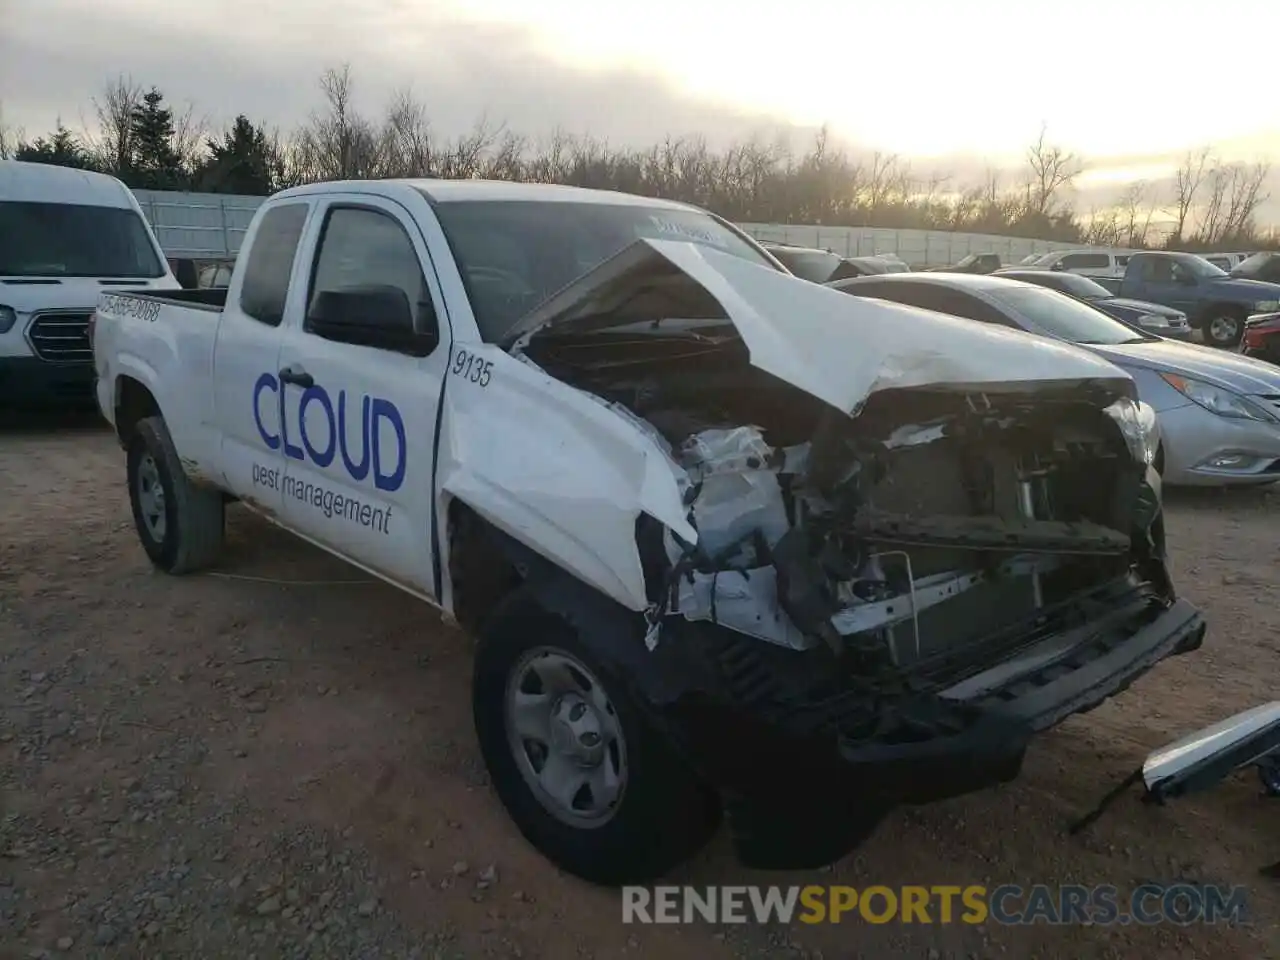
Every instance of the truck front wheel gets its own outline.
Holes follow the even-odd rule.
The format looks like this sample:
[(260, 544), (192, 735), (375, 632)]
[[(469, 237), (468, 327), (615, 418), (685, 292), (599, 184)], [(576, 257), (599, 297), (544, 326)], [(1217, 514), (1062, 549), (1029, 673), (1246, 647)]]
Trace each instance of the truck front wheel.
[(506, 599), (485, 625), (476, 654), (473, 681), (473, 715), (479, 743), (497, 794), (525, 838), (558, 867), (589, 882), (612, 886), (653, 881), (695, 854), (716, 831), (719, 804), (639, 712), (624, 682), (606, 672), (570, 624), (541, 607), (527, 589), (521, 588)]
[(127, 450), (127, 473), (130, 499), (136, 528), (143, 547), (153, 564), (167, 573), (181, 574), (197, 570), (212, 563), (221, 549), (224, 534), (225, 506), (221, 492), (193, 485), (184, 472), (164, 421), (160, 416), (152, 416), (139, 421), (132, 433)]
[(1202, 328), (1205, 342), (1212, 346), (1222, 348), (1232, 348), (1238, 346), (1244, 334), (1244, 317), (1220, 308), (1212, 311), (1203, 319)]

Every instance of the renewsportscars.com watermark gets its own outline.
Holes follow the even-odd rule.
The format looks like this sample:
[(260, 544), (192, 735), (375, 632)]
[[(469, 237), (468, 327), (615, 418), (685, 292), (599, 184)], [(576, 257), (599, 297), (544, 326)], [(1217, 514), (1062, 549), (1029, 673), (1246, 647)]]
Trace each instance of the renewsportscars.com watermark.
[(1114, 885), (918, 885), (894, 887), (875, 885), (866, 887), (810, 885), (806, 886), (630, 887), (622, 888), (622, 918), (624, 923), (800, 923), (813, 924), (849, 922), (872, 923), (1047, 925), (1212, 924), (1241, 925), (1246, 923), (1246, 888), (1179, 883), (1168, 885), (1148, 883), (1124, 894)]

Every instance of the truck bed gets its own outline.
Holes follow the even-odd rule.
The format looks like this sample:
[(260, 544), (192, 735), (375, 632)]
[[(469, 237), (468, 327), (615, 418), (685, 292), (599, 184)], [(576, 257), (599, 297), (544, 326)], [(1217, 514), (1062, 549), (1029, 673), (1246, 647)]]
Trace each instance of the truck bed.
[(173, 290), (159, 294), (145, 293), (132, 291), (116, 293), (115, 296), (151, 301), (183, 307), (219, 312), (226, 306), (227, 288), (207, 288), (205, 289)]

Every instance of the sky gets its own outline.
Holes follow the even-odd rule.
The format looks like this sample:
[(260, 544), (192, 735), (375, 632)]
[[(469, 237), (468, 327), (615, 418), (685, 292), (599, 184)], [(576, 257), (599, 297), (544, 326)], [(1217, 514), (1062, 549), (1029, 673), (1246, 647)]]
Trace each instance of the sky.
[[(803, 132), (824, 123), (854, 149), (895, 153), (979, 180), (986, 166), (1014, 166), (1044, 124), (1051, 139), (1088, 159), (1082, 191), (1108, 190), (1131, 179), (1168, 176), (1188, 149), (1211, 143), (1226, 159), (1280, 158), (1280, 115), (1264, 106), (1274, 73), (1269, 46), (1280, 33), (1280, 1), (1242, 0), (1223, 7), (1199, 0), (1045, 3), (1002, 0), (898, 0), (878, 3), (850, 0), (643, 0), (642, 4), (587, 0), (27, 0), (0, 0), (0, 99), (5, 123), (35, 136), (61, 120), (74, 130), (92, 121), (91, 99), (111, 76), (128, 75), (221, 126), (239, 112), (285, 131), (303, 122), (320, 100), (315, 79), (327, 67), (350, 63), (360, 108), (376, 115), (394, 89), (408, 87), (427, 105), (440, 132), (461, 133), (481, 114), (533, 136), (558, 126), (622, 143), (651, 142), (667, 134), (701, 133), (714, 143), (758, 133)], [(1240, 37), (1258, 36), (1260, 51), (1252, 55)]]

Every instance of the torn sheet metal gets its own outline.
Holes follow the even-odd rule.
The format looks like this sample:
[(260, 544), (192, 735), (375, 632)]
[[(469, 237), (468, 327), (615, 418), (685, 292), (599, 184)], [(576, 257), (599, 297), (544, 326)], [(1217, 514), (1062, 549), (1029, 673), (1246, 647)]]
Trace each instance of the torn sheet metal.
[[(637, 296), (653, 287), (653, 278), (674, 266), (718, 303), (747, 346), (751, 364), (847, 413), (855, 414), (870, 394), (883, 389), (937, 386), (952, 390), (1026, 390), (1026, 384), (1092, 381), (1129, 382), (1129, 376), (1110, 363), (1072, 346), (1019, 331), (975, 323), (926, 310), (849, 295), (694, 242), (642, 239), (600, 265), (526, 315), (509, 333), (503, 343), (518, 352), (533, 338), (550, 330), (579, 334), (616, 327), (620, 319), (610, 308), (610, 296), (631, 286)], [(651, 320), (680, 319), (672, 314)]]

